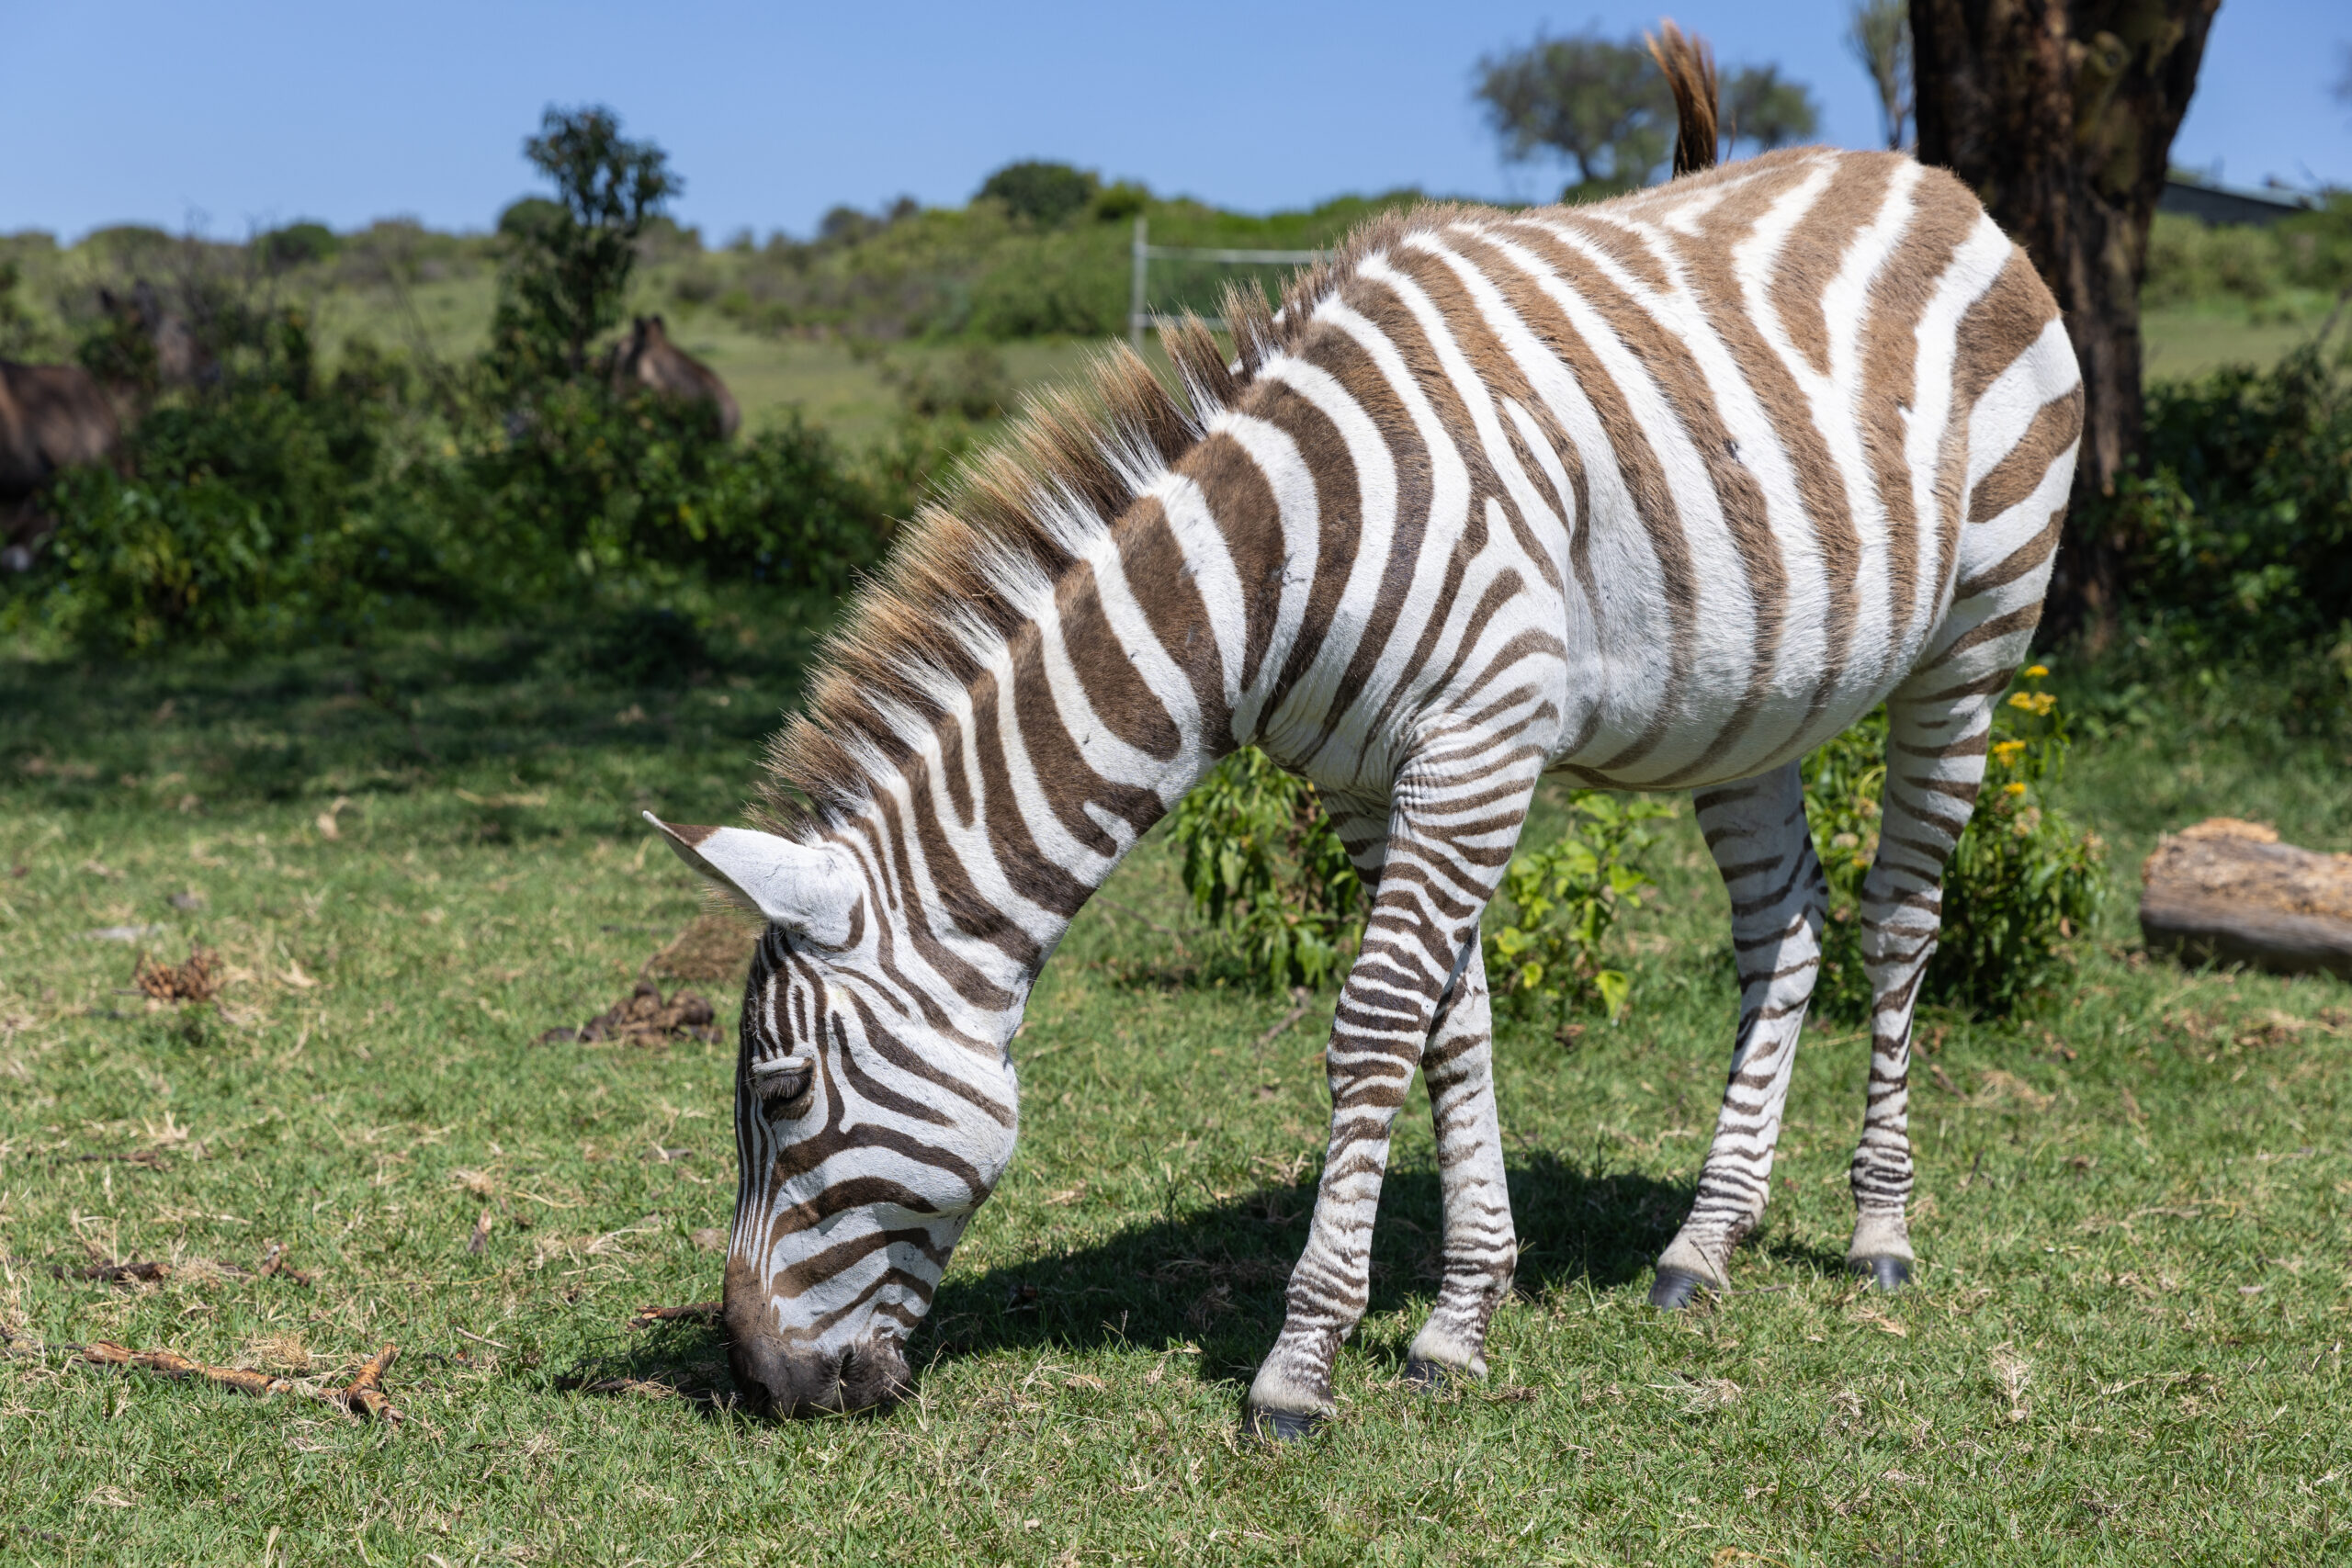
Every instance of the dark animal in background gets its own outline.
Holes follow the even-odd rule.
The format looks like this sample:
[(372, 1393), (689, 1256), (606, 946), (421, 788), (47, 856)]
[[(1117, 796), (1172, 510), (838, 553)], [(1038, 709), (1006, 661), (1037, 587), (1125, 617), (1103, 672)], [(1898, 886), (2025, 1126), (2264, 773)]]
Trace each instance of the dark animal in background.
[(0, 570), (28, 570), (40, 545), (54, 528), (54, 522), (38, 504), (39, 491), (62, 468), (107, 459), (119, 444), (120, 430), (115, 412), (95, 378), (79, 366), (24, 364), (0, 360)]
[(641, 386), (682, 402), (707, 401), (716, 409), (721, 438), (732, 437), (741, 424), (740, 409), (724, 382), (715, 372), (674, 345), (667, 337), (662, 317), (635, 317), (629, 335), (616, 347), (612, 357), (611, 384), (616, 394), (625, 395)]

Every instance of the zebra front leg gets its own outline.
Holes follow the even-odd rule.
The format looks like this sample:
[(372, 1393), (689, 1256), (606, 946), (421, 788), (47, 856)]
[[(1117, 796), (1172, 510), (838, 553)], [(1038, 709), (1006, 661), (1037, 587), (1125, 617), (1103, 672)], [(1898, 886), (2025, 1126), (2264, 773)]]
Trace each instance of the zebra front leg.
[[(1397, 781), (1374, 906), (1340, 1001), (1325, 1058), (1333, 1107), (1329, 1145), (1307, 1244), (1287, 1287), (1285, 1324), (1250, 1388), (1248, 1424), (1258, 1434), (1286, 1439), (1301, 1437), (1333, 1409), (1329, 1380), (1339, 1347), (1358, 1324), (1369, 1299), (1371, 1239), (1394, 1120), (1437, 1022), (1442, 998), (1466, 947), (1477, 942), (1477, 922), (1516, 842), (1541, 755), (1531, 752), (1491, 769), (1474, 754), (1445, 757), (1443, 772), (1422, 764)], [(1523, 780), (1496, 778), (1504, 769), (1526, 773)]]
[[(1915, 1257), (1907, 1236), (1906, 1208), (1915, 1182), (1907, 1134), (1907, 1077), (1917, 995), (1940, 931), (1943, 870), (1972, 815), (1986, 765), (1993, 695), (2007, 684), (2013, 661), (1955, 693), (1949, 664), (1912, 679), (1889, 700), (1890, 728), (1879, 848), (1863, 886), (1861, 949), (1872, 993), (1871, 1064), (1863, 1130), (1849, 1175), (1858, 1213), (1848, 1258), (1849, 1268), (1890, 1292), (1907, 1282)], [(1923, 696), (1914, 693), (1922, 684), (1947, 688)], [(2021, 655), (2026, 636), (2014, 638)]]
[(1806, 822), (1799, 764), (1792, 762), (1768, 774), (1695, 794), (1698, 819), (1731, 897), (1732, 934), (1743, 995), (1730, 1075), (1691, 1212), (1658, 1260), (1649, 1301), (1662, 1309), (1684, 1307), (1700, 1287), (1726, 1291), (1729, 1253), (1762, 1216), (1797, 1043), (1818, 971), (1826, 889)]
[(1407, 1378), (1418, 1386), (1433, 1391), (1451, 1376), (1485, 1377), (1483, 1350), (1488, 1322), (1513, 1282), (1517, 1248), (1503, 1161), (1492, 1069), (1491, 1008), (1479, 945), (1475, 933), (1421, 1063), (1434, 1125), (1442, 1195), (1442, 1282), (1438, 1301), (1408, 1352)]

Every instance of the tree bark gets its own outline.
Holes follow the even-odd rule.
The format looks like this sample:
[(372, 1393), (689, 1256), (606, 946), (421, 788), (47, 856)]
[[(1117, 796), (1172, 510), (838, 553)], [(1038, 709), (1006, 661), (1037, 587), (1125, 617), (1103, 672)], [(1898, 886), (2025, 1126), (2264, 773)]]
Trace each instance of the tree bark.
[(1910, 0), (1915, 55), (1915, 109), (1920, 161), (1948, 167), (1976, 190), (1996, 220), (2026, 249), (2058, 300), (2084, 375), (2086, 408), (2068, 527), (2057, 560), (2043, 625), (2052, 635), (2105, 635), (2124, 589), (2124, 541), (2099, 505), (2139, 450), (2143, 426), (2139, 300), (2152, 220), (2167, 169), (2169, 146), (2188, 107), (2219, 0)]
[(2217, 818), (2163, 839), (2144, 864), (2140, 921), (2150, 949), (2179, 952), (2192, 960), (2246, 964), (2288, 973), (2324, 970), (2352, 977), (2352, 854), (2323, 854), (2278, 842), (2275, 831), (2265, 825)]

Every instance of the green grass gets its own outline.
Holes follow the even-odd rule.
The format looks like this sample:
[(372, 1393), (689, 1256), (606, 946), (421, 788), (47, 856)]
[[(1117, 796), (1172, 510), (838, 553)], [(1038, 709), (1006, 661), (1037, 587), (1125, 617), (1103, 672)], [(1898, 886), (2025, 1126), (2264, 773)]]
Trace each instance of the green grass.
[(2275, 364), (2290, 349), (2311, 339), (2327, 321), (2334, 300), (2304, 296), (2266, 306), (2228, 299), (2198, 305), (2148, 309), (2142, 315), (2145, 375), (2151, 381), (2192, 379), (2225, 366), (2250, 365), (2264, 368)]
[[(28, 1562), (2232, 1562), (2343, 1555), (2352, 1446), (2346, 1395), (2352, 987), (2183, 971), (2136, 952), (2130, 886), (2156, 831), (2214, 812), (2268, 817), (2299, 842), (2352, 847), (2341, 742), (2251, 738), (2138, 695), (2067, 779), (2069, 804), (2109, 836), (2117, 891), (2075, 984), (2043, 1016), (2004, 1025), (1931, 1016), (1916, 1078), (1918, 1288), (1879, 1301), (1840, 1278), (1863, 1055), (1853, 1028), (1819, 1023), (1800, 1060), (1769, 1224), (1734, 1260), (1735, 1295), (1678, 1317), (1645, 1306), (1649, 1260), (1680, 1219), (1720, 1087), (1733, 1009), (1720, 888), (1685, 811), (1657, 863), (1662, 897), (1629, 926), (1634, 1013), (1567, 1049), (1522, 1026), (1498, 1043), (1521, 1289), (1495, 1321), (1487, 1383), (1428, 1400), (1401, 1386), (1402, 1352), (1433, 1289), (1437, 1199), (1424, 1105), (1408, 1107), (1378, 1236), (1373, 1312), (1339, 1362), (1340, 1417), (1306, 1445), (1269, 1451), (1236, 1440), (1238, 1403), (1275, 1327), (1318, 1166), (1326, 1100), (1315, 1056), (1331, 998), (1260, 1050), (1281, 1001), (1201, 983), (1204, 939), (1189, 927), (1165, 850), (1151, 843), (1083, 915), (1040, 984), (1023, 1038), (1023, 1152), (960, 1251), (915, 1350), (920, 1396), (888, 1418), (767, 1425), (724, 1410), (724, 1352), (707, 1327), (623, 1331), (634, 1307), (714, 1296), (721, 1260), (694, 1239), (731, 1204), (730, 1045), (643, 1050), (531, 1043), (613, 1002), (701, 897), (633, 814), (719, 820), (735, 804), (815, 628), (786, 604), (720, 626), (707, 662), (615, 681), (619, 649), (594, 628), (452, 636), (244, 664), (193, 659), (139, 668), (0, 662), (0, 1551)], [(390, 1339), (401, 1431), (358, 1427), (309, 1401), (246, 1397), (77, 1363), (67, 1347), (99, 1337), (335, 1375)], [(85, 931), (154, 923), (160, 957), (210, 944), (240, 978), (209, 1020), (127, 996), (135, 951)], [(160, 1286), (56, 1280), (88, 1250), (184, 1265)], [(198, 1258), (251, 1268), (271, 1239), (316, 1277), (308, 1287), (187, 1269)], [(80, 1156), (153, 1150), (156, 1168)]]
[[(755, 433), (779, 425), (793, 412), (855, 446), (884, 434), (899, 413), (899, 398), (884, 375), (884, 362), (906, 370), (943, 367), (967, 351), (956, 344), (894, 344), (877, 356), (858, 355), (840, 337), (782, 335), (751, 331), (712, 309), (694, 307), (671, 297), (672, 268), (649, 268), (633, 291), (635, 310), (663, 313), (675, 342), (718, 371), (737, 399), (747, 430)], [(363, 333), (385, 347), (427, 350), (446, 362), (457, 364), (480, 352), (485, 343), (494, 299), (494, 277), (487, 268), (476, 268), (412, 287), (404, 299), (387, 288), (349, 286), (316, 291), (309, 304), (330, 362), (348, 336)], [(1070, 376), (1102, 344), (1049, 338), (995, 346), (1009, 384), (1018, 392)]]

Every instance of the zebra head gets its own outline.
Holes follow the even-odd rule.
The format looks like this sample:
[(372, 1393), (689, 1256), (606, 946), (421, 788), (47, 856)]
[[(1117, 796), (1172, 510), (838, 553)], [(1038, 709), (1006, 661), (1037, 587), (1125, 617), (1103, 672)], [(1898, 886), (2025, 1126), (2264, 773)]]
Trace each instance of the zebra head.
[(927, 1310), (954, 1246), (1012, 1159), (1016, 1127), (1014, 1076), (1001, 1043), (967, 1032), (906, 979), (910, 946), (872, 897), (854, 855), (837, 845), (808, 846), (754, 830), (663, 824), (647, 814), (682, 859), (770, 923), (752, 965), (742, 1012), (735, 1102), (740, 1179), (725, 1277), (723, 1310), (734, 1374), (752, 1405), (787, 1416), (859, 1410), (896, 1403), (910, 1386), (903, 1343)]

